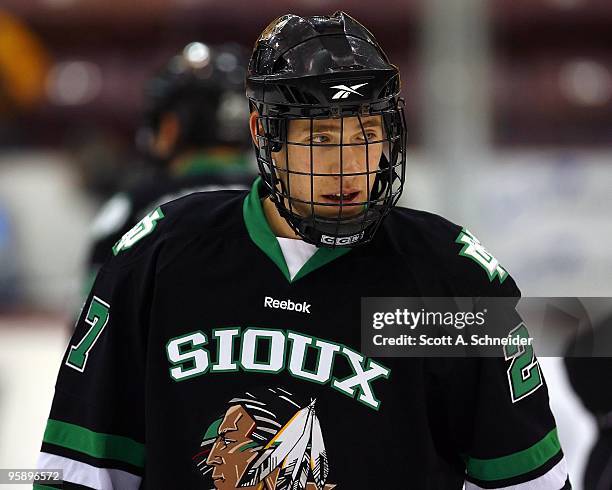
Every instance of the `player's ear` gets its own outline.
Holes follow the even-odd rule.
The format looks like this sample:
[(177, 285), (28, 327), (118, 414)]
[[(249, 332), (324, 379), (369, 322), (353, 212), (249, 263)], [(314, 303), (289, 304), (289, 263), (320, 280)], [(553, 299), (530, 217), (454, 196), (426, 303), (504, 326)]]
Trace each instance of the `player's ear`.
[(256, 146), (259, 146), (257, 136), (258, 134), (262, 135), (264, 132), (262, 124), (259, 118), (259, 114), (254, 109), (250, 114), (249, 121), (249, 125), (252, 138), (253, 141)]

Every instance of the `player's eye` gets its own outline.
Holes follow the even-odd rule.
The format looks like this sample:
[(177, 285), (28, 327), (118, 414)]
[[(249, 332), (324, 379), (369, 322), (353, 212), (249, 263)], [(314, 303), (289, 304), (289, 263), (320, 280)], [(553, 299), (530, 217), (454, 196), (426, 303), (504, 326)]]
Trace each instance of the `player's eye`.
[[(378, 141), (380, 138), (378, 132), (377, 132), (373, 130), (369, 131), (365, 131), (365, 137), (367, 142), (369, 142)], [(363, 133), (361, 133), (358, 137), (358, 139), (363, 141), (364, 139)]]
[(323, 134), (313, 134), (312, 138), (310, 140), (312, 143), (317, 144), (327, 144), (331, 142), (331, 140), (327, 135)]

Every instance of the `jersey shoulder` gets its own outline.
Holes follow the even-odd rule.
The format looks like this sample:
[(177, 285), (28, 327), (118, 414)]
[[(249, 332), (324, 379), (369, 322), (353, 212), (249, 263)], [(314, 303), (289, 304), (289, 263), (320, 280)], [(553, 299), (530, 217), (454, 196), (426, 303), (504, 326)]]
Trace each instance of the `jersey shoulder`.
[(246, 190), (225, 190), (217, 191), (195, 192), (165, 203), (152, 209), (113, 245), (111, 260), (119, 264), (128, 263), (155, 252), (160, 247), (168, 243), (183, 239), (187, 235), (191, 237), (199, 237), (207, 235), (219, 235), (230, 229), (242, 224), (242, 203), (247, 192)]
[(397, 207), (390, 212), (385, 224), (385, 232), (393, 247), (400, 255), (416, 257), (427, 262), (432, 269), (436, 269), (440, 275), (450, 278), (468, 296), (480, 295), (485, 296), (520, 296), (520, 291), (508, 271), (492, 253), (488, 251), (476, 236), (469, 228), (458, 225), (439, 215), (421, 210)]

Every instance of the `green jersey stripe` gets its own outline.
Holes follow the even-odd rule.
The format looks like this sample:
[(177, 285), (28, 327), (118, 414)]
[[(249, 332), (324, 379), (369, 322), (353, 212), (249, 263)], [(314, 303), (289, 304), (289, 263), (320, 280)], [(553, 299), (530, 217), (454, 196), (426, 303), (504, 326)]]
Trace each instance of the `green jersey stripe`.
[(540, 476), (522, 481), (520, 484), (516, 480), (511, 483), (507, 480), (503, 481), (498, 480), (495, 484), (487, 483), (478, 483), (466, 481), (465, 486), (465, 490), (484, 490), (492, 488), (505, 489), (511, 488), (516, 490), (520, 489), (537, 490), (564, 489), (568, 478), (568, 474), (566, 460), (563, 458), (546, 472)]
[(144, 445), (127, 437), (95, 432), (80, 426), (56, 420), (49, 418), (44, 435), (43, 442), (74, 450), (96, 458), (111, 459), (125, 462), (138, 467), (144, 467), (145, 453)]
[(468, 457), (466, 467), (468, 475), (476, 479), (486, 481), (500, 480), (515, 477), (527, 473), (536, 469), (544, 464), (553, 457), (558, 454), (561, 449), (556, 427), (534, 445), (524, 450), (502, 457), (491, 459), (480, 459)]

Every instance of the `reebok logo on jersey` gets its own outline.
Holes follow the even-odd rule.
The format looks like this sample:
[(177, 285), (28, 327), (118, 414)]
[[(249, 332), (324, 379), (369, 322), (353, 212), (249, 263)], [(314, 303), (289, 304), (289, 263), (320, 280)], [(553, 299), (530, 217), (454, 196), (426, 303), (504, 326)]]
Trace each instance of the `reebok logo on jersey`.
[(311, 304), (305, 302), (296, 303), (289, 299), (280, 301), (271, 297), (266, 296), (264, 300), (264, 307), (279, 309), (290, 311), (294, 311), (311, 314), (310, 310)]
[(351, 86), (341, 85), (332, 86), (331, 88), (338, 89), (339, 91), (335, 93), (332, 97), (332, 99), (343, 99), (347, 98), (351, 94), (355, 94), (361, 96), (363, 95), (356, 91), (359, 88), (367, 85), (367, 81), (366, 83), (359, 84)]

